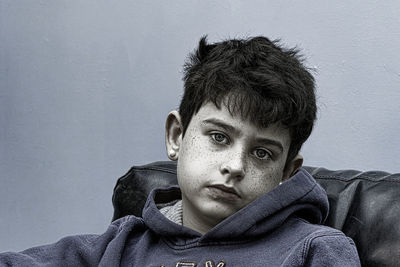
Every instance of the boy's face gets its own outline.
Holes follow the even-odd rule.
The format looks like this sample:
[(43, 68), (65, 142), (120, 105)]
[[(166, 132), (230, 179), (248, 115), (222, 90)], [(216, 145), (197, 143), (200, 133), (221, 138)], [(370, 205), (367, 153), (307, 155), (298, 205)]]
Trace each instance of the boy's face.
[(183, 138), (179, 128), (180, 126), (180, 115), (176, 112), (167, 119), (167, 145), (168, 151), (175, 150), (176, 156), (172, 159), (178, 159), (177, 172), (178, 182), (182, 192), (184, 219), (195, 220), (205, 221), (212, 227), (267, 192), (278, 186), (281, 181), (288, 178), (284, 168), (290, 144), (290, 138), (288, 130), (275, 124), (271, 125), (267, 128), (258, 128), (249, 121), (244, 120), (237, 116), (232, 116), (223, 104), (219, 110), (213, 103), (207, 103), (201, 107), (198, 113), (193, 116)]

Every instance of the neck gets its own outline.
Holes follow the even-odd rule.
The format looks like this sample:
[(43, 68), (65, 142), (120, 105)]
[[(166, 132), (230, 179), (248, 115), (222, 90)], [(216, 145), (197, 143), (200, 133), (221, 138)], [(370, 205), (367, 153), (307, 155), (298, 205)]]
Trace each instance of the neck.
[(187, 227), (200, 233), (203, 235), (209, 231), (216, 225), (220, 222), (212, 220), (211, 220), (205, 216), (200, 215), (200, 212), (192, 212), (195, 210), (193, 206), (191, 206), (190, 202), (187, 201), (183, 195), (182, 200), (182, 209), (183, 213), (182, 217), (183, 221), (183, 226)]

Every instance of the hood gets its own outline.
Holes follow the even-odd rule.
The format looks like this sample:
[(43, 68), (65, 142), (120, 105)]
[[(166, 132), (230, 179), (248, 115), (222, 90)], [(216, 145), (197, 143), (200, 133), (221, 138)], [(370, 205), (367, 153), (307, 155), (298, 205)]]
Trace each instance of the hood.
[(296, 216), (315, 224), (320, 224), (324, 222), (328, 214), (329, 205), (326, 193), (323, 189), (306, 170), (300, 169), (295, 175), (269, 192), (263, 195), (234, 214), (225, 219), (203, 236), (198, 232), (183, 226), (176, 224), (164, 217), (159, 211), (156, 204), (167, 203), (182, 197), (179, 188), (157, 189), (153, 190), (150, 194), (143, 211), (143, 218), (147, 226), (152, 230), (160, 235), (169, 237), (190, 239), (197, 238), (199, 242), (217, 240), (233, 240), (237, 238), (244, 239), (250, 238), (270, 232), (282, 225), (289, 217)]

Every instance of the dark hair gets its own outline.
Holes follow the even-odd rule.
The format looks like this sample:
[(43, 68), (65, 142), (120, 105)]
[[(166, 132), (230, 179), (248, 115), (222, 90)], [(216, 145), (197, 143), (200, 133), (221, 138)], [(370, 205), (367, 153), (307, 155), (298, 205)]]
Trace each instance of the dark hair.
[(234, 39), (212, 44), (207, 44), (206, 35), (200, 39), (198, 49), (190, 54), (184, 66), (184, 94), (179, 108), (184, 134), (193, 115), (197, 113), (204, 103), (213, 102), (219, 109), (223, 103), (232, 115), (238, 115), (245, 119), (250, 119), (257, 127), (266, 127), (273, 123), (280, 123), (283, 127), (287, 127), (291, 138), (291, 142), (286, 163), (290, 162), (298, 153), (302, 145), (311, 133), (316, 116), (316, 106), (314, 78), (309, 71), (303, 64), (303, 60), (296, 49), (286, 49), (280, 46), (279, 41), (271, 41), (265, 37), (256, 37), (248, 39)]

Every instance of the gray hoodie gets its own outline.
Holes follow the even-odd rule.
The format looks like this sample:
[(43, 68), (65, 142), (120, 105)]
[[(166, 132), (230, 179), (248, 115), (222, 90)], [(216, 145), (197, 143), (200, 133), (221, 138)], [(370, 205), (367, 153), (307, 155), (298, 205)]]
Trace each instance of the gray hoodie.
[(150, 194), (143, 211), (143, 218), (127, 216), (112, 223), (103, 235), (83, 235), (66, 237), (54, 244), (32, 248), (18, 253), (9, 252), (0, 254), (0, 266), (105, 266), (188, 267), (287, 266), (360, 266), (356, 248), (352, 240), (339, 231), (325, 226), (320, 225), (326, 218), (328, 211), (328, 203), (326, 193), (305, 170), (300, 170), (295, 176), (224, 220), (204, 235), (169, 220), (158, 209), (157, 205), (174, 201), (180, 198), (179, 188), (157, 189)]

